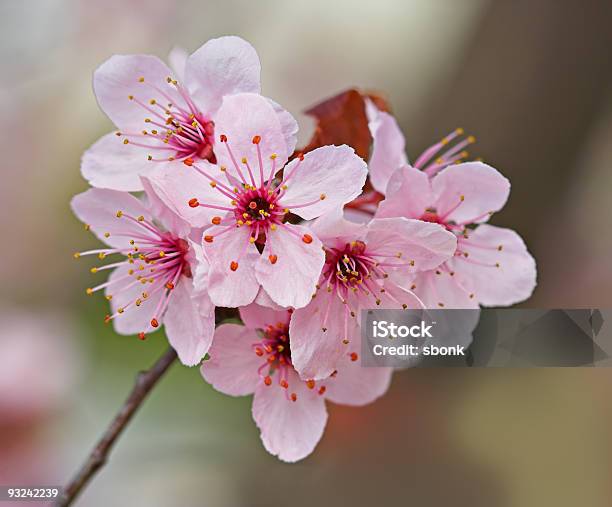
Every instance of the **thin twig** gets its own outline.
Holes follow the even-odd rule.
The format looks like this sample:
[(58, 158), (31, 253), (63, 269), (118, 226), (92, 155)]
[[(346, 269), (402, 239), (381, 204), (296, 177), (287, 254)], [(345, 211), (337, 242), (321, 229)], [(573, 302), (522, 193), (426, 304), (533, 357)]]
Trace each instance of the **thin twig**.
[(66, 507), (71, 505), (82, 490), (91, 480), (95, 474), (106, 462), (114, 444), (149, 393), (177, 357), (176, 352), (170, 347), (148, 371), (141, 372), (137, 375), (134, 387), (114, 419), (104, 433), (90, 454), (87, 460), (69, 483), (63, 490), (61, 495), (55, 503), (55, 507)]

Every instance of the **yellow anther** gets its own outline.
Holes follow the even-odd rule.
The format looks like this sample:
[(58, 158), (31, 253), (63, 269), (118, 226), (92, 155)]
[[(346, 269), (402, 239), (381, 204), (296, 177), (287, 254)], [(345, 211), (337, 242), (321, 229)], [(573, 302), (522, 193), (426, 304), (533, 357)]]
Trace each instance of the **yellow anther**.
[(160, 251), (159, 253), (159, 257), (164, 257), (166, 255), (164, 251)]
[(471, 144), (475, 143), (476, 142), (476, 138), (474, 136), (470, 136), (467, 138), (467, 142)]
[(118, 218), (121, 218), (123, 214), (124, 213), (120, 210), (118, 210), (116, 214), (117, 219)]
[(273, 160), (275, 160), (277, 158), (277, 154), (275, 153), (274, 153), (270, 155), (270, 159)]
[(98, 254), (98, 258), (101, 260), (103, 260), (106, 256), (106, 254), (102, 252)]
[(127, 138), (123, 140), (123, 144), (125, 145), (129, 144), (129, 140)]
[(152, 105), (155, 105), (156, 104), (156, 100), (154, 99), (152, 99), (148, 102)]
[(110, 237), (110, 233), (109, 232), (105, 232), (104, 235), (105, 239), (106, 238)]
[(91, 288), (87, 288), (86, 290), (86, 294), (88, 295), (92, 295), (93, 293), (93, 289)]
[(128, 95), (128, 99), (131, 100), (135, 99), (134, 98), (134, 96), (132, 95)]
[(89, 231), (91, 227), (89, 224), (84, 224), (84, 229), (87, 231)]
[(97, 273), (98, 269), (97, 267), (92, 267), (90, 270), (90, 272), (94, 274)]
[(462, 128), (457, 128), (455, 131), (456, 134), (458, 135), (462, 135), (464, 133), (464, 129)]
[(73, 255), (74, 258), (76, 259), (80, 258), (81, 254), (79, 252), (75, 252)]
[(272, 224), (271, 223), (270, 228), (272, 231), (276, 231), (277, 230), (277, 226), (276, 224)]
[(145, 79), (144, 77), (140, 77), (139, 76), (138, 81), (142, 83), (142, 81), (143, 83)]
[(246, 157), (242, 157), (241, 161), (244, 165), (245, 164), (247, 163), (247, 159)]
[(137, 219), (139, 222), (143, 222), (145, 219), (146, 218), (142, 215), (141, 215), (137, 217)]

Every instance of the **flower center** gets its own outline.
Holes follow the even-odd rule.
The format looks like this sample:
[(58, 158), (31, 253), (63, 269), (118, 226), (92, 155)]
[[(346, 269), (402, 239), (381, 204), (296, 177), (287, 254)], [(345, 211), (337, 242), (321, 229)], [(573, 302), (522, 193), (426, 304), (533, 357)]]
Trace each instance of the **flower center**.
[[(263, 381), (266, 386), (273, 386), (273, 377), (277, 378), (276, 384), (286, 390), (286, 398), (291, 401), (297, 401), (297, 394), (290, 389), (289, 380), (289, 372), (293, 370), (290, 347), (288, 323), (282, 322), (267, 325), (264, 329), (260, 330), (262, 339), (252, 345), (255, 354), (266, 361), (259, 367), (258, 372)], [(323, 385), (319, 385), (313, 380), (309, 380), (305, 382), (309, 389), (317, 389), (318, 395), (323, 395), (327, 388)]]
[[(313, 244), (313, 237), (309, 234), (299, 234), (285, 223), (286, 216), (291, 210), (314, 205), (327, 198), (325, 193), (310, 201), (301, 203), (282, 204), (283, 199), (294, 175), (300, 168), (305, 156), (301, 155), (289, 172), (285, 166), (282, 182), (278, 183), (276, 176), (277, 170), (277, 156), (274, 152), (268, 156), (269, 167), (265, 167), (261, 145), (262, 139), (260, 135), (253, 136), (252, 143), (256, 145), (257, 159), (256, 166), (252, 166), (246, 157), (241, 158), (240, 164), (231, 148), (226, 135), (222, 134), (219, 141), (224, 145), (233, 166), (234, 174), (228, 174), (227, 168), (223, 166), (219, 168), (227, 181), (223, 181), (210, 173), (210, 169), (197, 165), (192, 158), (185, 159), (182, 163), (192, 167), (209, 182), (210, 186), (216, 190), (229, 201), (229, 206), (202, 202), (196, 197), (189, 200), (188, 205), (193, 208), (204, 207), (222, 211), (224, 216), (213, 216), (211, 223), (223, 226), (212, 234), (204, 234), (204, 243), (213, 243), (215, 237), (232, 232), (238, 227), (249, 227), (250, 232), (248, 242), (243, 250), (237, 253), (236, 259), (230, 262), (230, 270), (235, 271), (239, 270), (241, 256), (247, 252), (248, 243), (252, 244), (257, 242), (257, 247), (261, 254), (270, 232), (280, 227), (306, 244)], [(268, 257), (269, 262), (274, 265), (278, 260), (278, 252), (272, 250)]]
[[(160, 229), (142, 216), (134, 217), (118, 210), (116, 216), (139, 225), (137, 232), (132, 227), (125, 234), (117, 233), (116, 236), (128, 236), (130, 247), (101, 249), (75, 253), (75, 258), (87, 255), (96, 255), (102, 260), (111, 255), (123, 255), (125, 260), (91, 268), (91, 273), (117, 268), (128, 268), (125, 275), (113, 279), (85, 291), (89, 295), (106, 288), (106, 297), (109, 301), (115, 298), (125, 301), (114, 313), (105, 317), (107, 323), (128, 311), (134, 311), (146, 304), (151, 305), (152, 296), (160, 296), (154, 310), (148, 327), (139, 333), (139, 339), (145, 339), (145, 333), (159, 327), (161, 318), (167, 308), (172, 292), (182, 275), (191, 278), (192, 274), (187, 257), (189, 250), (188, 242)], [(123, 294), (133, 295), (126, 300)], [(140, 287), (141, 291), (134, 291), (135, 287)], [(111, 233), (105, 233), (105, 237), (110, 237)]]
[[(123, 143), (145, 148), (150, 152), (146, 157), (151, 161), (161, 161), (184, 160), (188, 158), (204, 159), (216, 164), (216, 158), (213, 150), (214, 140), (214, 123), (207, 118), (196, 106), (186, 90), (175, 80), (169, 77), (159, 86), (154, 83), (150, 83), (142, 77), (137, 81), (148, 92), (150, 98), (143, 100), (135, 95), (129, 95), (128, 99), (135, 103), (143, 109), (143, 130), (139, 132), (117, 132), (116, 136), (123, 137)], [(174, 99), (170, 96), (170, 91), (178, 93), (178, 101)]]
[(352, 289), (356, 289), (373, 275), (377, 278), (381, 278), (384, 273), (378, 269), (376, 260), (366, 254), (366, 244), (361, 241), (353, 241), (341, 249), (335, 248), (326, 248), (326, 261), (323, 273), (324, 278), (328, 279), (332, 287), (340, 285)]

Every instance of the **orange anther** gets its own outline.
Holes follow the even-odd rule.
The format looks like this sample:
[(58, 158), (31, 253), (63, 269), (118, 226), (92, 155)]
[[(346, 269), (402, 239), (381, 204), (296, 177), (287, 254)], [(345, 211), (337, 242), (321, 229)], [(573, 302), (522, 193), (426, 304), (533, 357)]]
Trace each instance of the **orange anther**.
[(197, 198), (193, 198), (189, 200), (188, 203), (190, 207), (195, 208), (199, 206), (199, 202)]
[(150, 324), (151, 322), (151, 326), (155, 328), (159, 327), (159, 323), (156, 318), (152, 318)]
[(276, 263), (278, 259), (277, 255), (273, 254), (272, 254), (268, 257), (271, 264), (275, 264)]
[(220, 141), (224, 143), (228, 142), (227, 141), (227, 136), (225, 134), (221, 134), (220, 137)]
[(321, 386), (319, 390), (318, 391), (319, 394), (322, 395), (325, 393), (326, 389), (326, 387), (325, 386)]
[(285, 381), (284, 379), (280, 381), (280, 383), (281, 387), (286, 388), (284, 389), (288, 388), (288, 384), (286, 380)]
[(261, 140), (261, 138), (259, 135), (255, 135), (252, 140), (253, 144), (259, 144)]
[(304, 234), (302, 237), (302, 241), (307, 244), (308, 244), (312, 243), (313, 239), (309, 234)]
[(295, 393), (291, 393), (291, 399), (293, 402), (297, 401), (297, 394)]
[(215, 225), (219, 225), (221, 222), (221, 217), (217, 216), (216, 216), (212, 218), (211, 222)]
[(315, 385), (315, 381), (313, 380), (308, 380), (307, 379), (306, 384), (309, 389), (314, 389)]
[(194, 162), (195, 161), (191, 158), (188, 158), (184, 160), (183, 163), (188, 166), (192, 166)]
[(167, 284), (165, 285), (167, 289), (171, 290), (175, 288), (175, 285), (171, 282), (167, 282), (169, 283), (165, 283)]
[(146, 338), (146, 334), (144, 332), (140, 332), (138, 335), (138, 338), (141, 340), (145, 340)]
[(351, 362), (352, 360), (353, 362), (358, 360), (358, 354), (354, 352), (353, 351), (350, 355)]
[(210, 235), (205, 235), (204, 237), (204, 241), (208, 243), (212, 243), (213, 242), (214, 236)]
[(239, 266), (238, 262), (234, 261), (233, 260), (230, 264), (230, 268), (232, 271), (236, 271), (237, 270)]
[(264, 381), (265, 385), (270, 386), (272, 382), (272, 380), (270, 376), (266, 376), (264, 379)]
[(256, 348), (255, 351), (256, 355), (262, 357), (264, 353), (262, 349), (260, 348)]

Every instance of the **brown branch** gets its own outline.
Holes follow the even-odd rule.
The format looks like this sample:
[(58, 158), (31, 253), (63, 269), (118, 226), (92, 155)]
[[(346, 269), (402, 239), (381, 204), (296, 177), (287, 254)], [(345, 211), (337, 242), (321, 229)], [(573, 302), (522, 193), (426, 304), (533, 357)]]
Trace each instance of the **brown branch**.
[(91, 480), (95, 474), (107, 461), (113, 446), (133, 416), (149, 393), (177, 357), (176, 352), (170, 347), (148, 371), (141, 372), (137, 375), (134, 387), (118, 413), (92, 451), (87, 460), (69, 483), (63, 490), (54, 507), (66, 507), (72, 504), (81, 491)]

